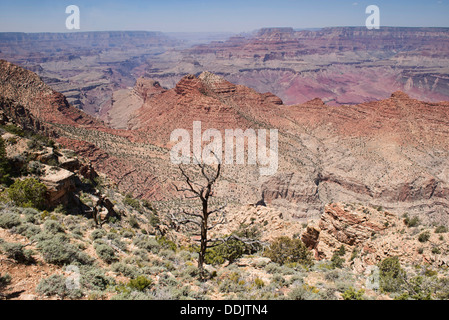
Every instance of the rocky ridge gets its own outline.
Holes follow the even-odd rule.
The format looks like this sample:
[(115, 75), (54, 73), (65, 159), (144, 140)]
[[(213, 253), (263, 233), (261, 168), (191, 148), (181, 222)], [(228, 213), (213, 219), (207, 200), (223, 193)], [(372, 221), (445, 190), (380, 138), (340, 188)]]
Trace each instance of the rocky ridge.
[(449, 47), (448, 28), (409, 28), (383, 27), (379, 30), (370, 30), (360, 27), (336, 27), (316, 30), (295, 30), (291, 28), (265, 28), (248, 35), (233, 36), (226, 41), (219, 41), (199, 45), (186, 49), (175, 57), (170, 51), (163, 56), (170, 64), (155, 60), (153, 67), (148, 69), (146, 76), (156, 79), (164, 86), (172, 87), (187, 73), (198, 74), (205, 70), (221, 75), (233, 83), (244, 85), (261, 92), (271, 91), (288, 104), (303, 103), (318, 97), (334, 105), (355, 104), (388, 98), (392, 91), (401, 90), (420, 100), (433, 101), (448, 100), (447, 86), (449, 73), (446, 58)]

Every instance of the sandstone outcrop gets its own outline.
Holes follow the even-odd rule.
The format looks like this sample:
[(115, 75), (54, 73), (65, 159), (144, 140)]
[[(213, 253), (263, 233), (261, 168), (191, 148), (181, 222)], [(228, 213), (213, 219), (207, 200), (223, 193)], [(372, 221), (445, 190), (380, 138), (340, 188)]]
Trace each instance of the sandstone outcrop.
[(76, 184), (75, 174), (67, 170), (55, 167), (48, 166), (44, 166), (43, 174), (40, 176), (40, 180), (47, 186), (48, 194), (48, 201), (50, 206), (54, 207), (60, 204), (67, 205), (73, 196), (73, 193), (76, 189), (75, 182)]
[[(345, 247), (344, 259), (346, 264), (360, 272), (388, 257), (397, 256), (403, 263), (420, 264), (429, 264), (435, 266), (441, 266), (447, 263), (444, 257), (449, 253), (449, 248), (433, 231), (421, 226), (408, 228), (402, 219), (391, 213), (380, 208), (373, 208), (352, 204), (333, 203), (326, 206), (319, 221), (307, 226), (301, 237), (306, 246), (313, 251), (317, 259), (331, 259), (334, 254), (341, 246)], [(430, 240), (425, 242), (418, 241), (418, 234), (425, 232), (429, 232)], [(440, 248), (437, 255), (432, 248)]]

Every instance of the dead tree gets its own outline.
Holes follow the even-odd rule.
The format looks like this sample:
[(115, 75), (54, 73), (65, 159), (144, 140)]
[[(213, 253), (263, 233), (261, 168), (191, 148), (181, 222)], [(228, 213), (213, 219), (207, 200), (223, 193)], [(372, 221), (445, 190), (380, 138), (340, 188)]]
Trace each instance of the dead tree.
[[(213, 188), (219, 177), (221, 172), (221, 164), (219, 163), (215, 169), (204, 164), (200, 163), (198, 165), (203, 183), (198, 183), (179, 165), (180, 172), (187, 187), (183, 188), (175, 187), (178, 192), (185, 192), (188, 194), (187, 198), (200, 200), (201, 208), (194, 212), (182, 208), (182, 212), (176, 215), (171, 214), (171, 221), (178, 225), (184, 225), (191, 224), (197, 226), (200, 232), (195, 234), (201, 238), (199, 240), (200, 244), (198, 262), (198, 268), (202, 279), (204, 275), (204, 264), (207, 249), (215, 246), (218, 239), (208, 239), (208, 232), (219, 225), (225, 223), (225, 210), (226, 204), (215, 209), (211, 210), (210, 205), (210, 201), (214, 194)], [(209, 220), (213, 217), (213, 221)]]

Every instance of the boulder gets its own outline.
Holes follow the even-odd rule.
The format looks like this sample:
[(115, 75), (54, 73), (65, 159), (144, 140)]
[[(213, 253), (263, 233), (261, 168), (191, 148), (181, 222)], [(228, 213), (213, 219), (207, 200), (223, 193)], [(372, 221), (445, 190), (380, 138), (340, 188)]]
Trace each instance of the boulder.
[(40, 178), (42, 182), (47, 186), (48, 192), (48, 201), (50, 206), (56, 206), (60, 204), (67, 205), (73, 193), (76, 189), (75, 182), (75, 174), (67, 170), (55, 167), (44, 165), (43, 173)]

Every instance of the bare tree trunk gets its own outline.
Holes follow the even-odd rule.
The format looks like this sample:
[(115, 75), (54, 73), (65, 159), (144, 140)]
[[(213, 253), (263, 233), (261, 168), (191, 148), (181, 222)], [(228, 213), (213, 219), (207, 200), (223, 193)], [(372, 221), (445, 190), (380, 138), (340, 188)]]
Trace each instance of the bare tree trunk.
[[(222, 221), (218, 221), (211, 227), (209, 227), (208, 222), (209, 216), (220, 212), (223, 208), (210, 211), (208, 207), (209, 201), (213, 194), (212, 189), (220, 175), (221, 164), (220, 163), (212, 176), (209, 176), (206, 172), (206, 168), (204, 164), (199, 164), (199, 169), (200, 167), (202, 177), (207, 181), (206, 185), (201, 186), (197, 183), (194, 183), (184, 170), (179, 166), (181, 172), (189, 188), (180, 189), (175, 186), (178, 191), (184, 191), (192, 193), (194, 198), (200, 199), (202, 205), (201, 214), (193, 213), (183, 210), (183, 213), (191, 218), (180, 221), (177, 217), (173, 216), (171, 217), (173, 221), (176, 221), (180, 224), (188, 224), (190, 223), (199, 226), (200, 230), (200, 246), (198, 260), (198, 267), (201, 279), (204, 279), (205, 274), (204, 269), (205, 259), (207, 248), (209, 248), (208, 230), (209, 230), (222, 223)], [(194, 187), (199, 185), (198, 189)]]

